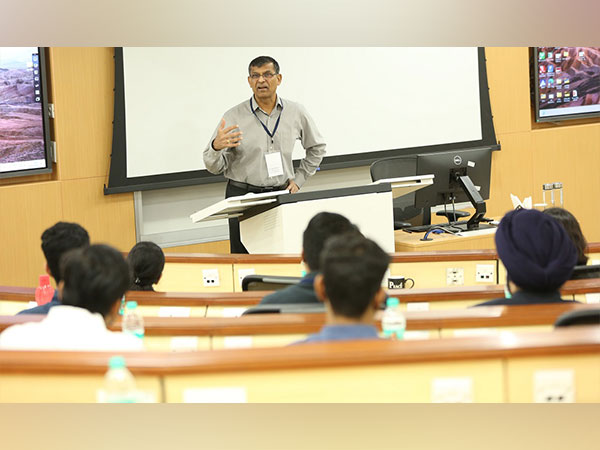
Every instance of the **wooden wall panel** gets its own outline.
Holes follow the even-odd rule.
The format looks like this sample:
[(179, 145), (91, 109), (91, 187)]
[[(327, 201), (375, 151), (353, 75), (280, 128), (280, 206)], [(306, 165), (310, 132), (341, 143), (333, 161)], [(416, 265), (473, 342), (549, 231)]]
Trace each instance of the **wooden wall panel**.
[(495, 130), (498, 135), (509, 133), (531, 131), (531, 110), (529, 76), (529, 48), (507, 48), (487, 47), (486, 52), (488, 80), (492, 112), (494, 119)]
[(63, 206), (65, 220), (78, 222), (88, 230), (93, 243), (107, 243), (114, 246), (122, 251), (127, 251), (135, 244), (135, 227), (133, 207), (133, 193), (105, 196), (102, 189), (104, 181), (103, 177), (74, 180), (69, 180), (61, 182)]
[(502, 151), (493, 152), (492, 157), (490, 199), (487, 203), (487, 217), (501, 217), (513, 206), (509, 195), (512, 193), (522, 199), (533, 194), (533, 186), (531, 174), (533, 163), (532, 141), (530, 132), (519, 132), (521, 133), (506, 134), (499, 136), (502, 146)]
[(0, 203), (2, 210), (2, 218), (0, 222), (0, 246), (1, 250), (0, 267), (0, 285), (37, 286), (38, 276), (45, 273), (45, 260), (40, 246), (41, 242), (40, 238), (43, 231), (62, 219), (61, 187), (59, 182), (46, 182), (12, 186), (7, 186), (0, 188)]
[[(535, 163), (532, 172), (532, 177), (534, 185), (535, 201), (542, 203), (542, 184), (552, 182), (562, 182), (564, 194), (564, 207), (572, 212), (578, 219), (582, 226), (584, 234), (589, 241), (600, 241), (600, 227), (598, 223), (598, 210), (600, 194), (600, 124), (593, 125), (563, 126), (559, 128), (539, 130), (532, 132), (532, 139), (534, 158)], [(550, 203), (550, 196), (546, 195), (546, 201)], [(557, 207), (560, 201), (555, 194)]]
[(50, 52), (52, 87), (55, 105), (55, 139), (57, 143), (59, 178), (63, 180), (107, 175), (112, 139), (114, 71), (113, 48), (52, 48)]
[[(39, 236), (44, 229), (59, 220), (77, 221), (87, 228), (93, 240), (107, 242), (126, 252), (135, 242), (133, 203), (132, 195), (104, 196), (101, 190), (108, 170), (112, 133), (114, 69), (112, 48), (53, 48), (49, 51), (51, 92), (56, 107), (55, 132), (59, 160), (56, 181), (43, 181), (47, 176), (25, 179), (3, 180), (0, 184), (0, 204), (3, 208), (3, 219), (0, 226), (0, 244), (3, 256), (0, 266), (0, 283), (16, 285), (34, 285), (43, 265), (43, 257), (39, 247)], [(541, 199), (541, 183), (545, 181), (562, 181), (565, 185), (566, 206), (579, 218), (589, 241), (600, 241), (600, 228), (595, 217), (595, 202), (600, 196), (600, 148), (600, 121), (583, 125), (565, 124), (541, 128), (532, 127), (532, 116), (529, 89), (529, 50), (525, 48), (487, 48), (488, 74), (494, 122), (502, 150), (493, 155), (491, 198), (488, 204), (488, 215), (499, 216), (511, 207), (509, 196), (511, 192), (522, 198), (533, 193), (535, 203)], [(166, 251), (196, 251), (216, 253), (227, 251), (227, 240), (223, 242), (173, 248)]]

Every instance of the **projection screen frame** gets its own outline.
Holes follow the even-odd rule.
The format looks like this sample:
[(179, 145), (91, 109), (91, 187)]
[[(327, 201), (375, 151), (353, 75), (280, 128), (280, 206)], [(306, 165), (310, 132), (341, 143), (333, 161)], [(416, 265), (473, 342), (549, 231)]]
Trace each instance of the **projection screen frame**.
[[(223, 175), (214, 175), (204, 169), (200, 170), (127, 178), (127, 162), (125, 110), (125, 79), (124, 74), (123, 47), (116, 47), (114, 56), (115, 68), (114, 109), (113, 134), (108, 186), (104, 184), (104, 195), (112, 194), (179, 187), (222, 182), (226, 181)], [(371, 165), (374, 161), (382, 158), (440, 152), (468, 148), (489, 148), (493, 150), (500, 150), (500, 146), (496, 140), (490, 101), (484, 48), (478, 47), (479, 91), (482, 139), (477, 141), (459, 142), (407, 148), (393, 149), (373, 152), (325, 157), (321, 163), (320, 170), (329, 170)], [(294, 161), (294, 168), (298, 167), (300, 161)]]

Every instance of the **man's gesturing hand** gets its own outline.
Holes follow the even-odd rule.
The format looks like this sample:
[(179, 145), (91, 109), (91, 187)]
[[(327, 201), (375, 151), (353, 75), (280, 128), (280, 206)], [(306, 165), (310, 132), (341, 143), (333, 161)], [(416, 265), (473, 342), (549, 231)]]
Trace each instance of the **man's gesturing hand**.
[(240, 145), (242, 138), (242, 131), (233, 132), (233, 130), (237, 129), (239, 125), (235, 125), (225, 128), (226, 123), (224, 117), (221, 122), (215, 138), (212, 143), (213, 149), (219, 151), (223, 149), (233, 147), (237, 147)]

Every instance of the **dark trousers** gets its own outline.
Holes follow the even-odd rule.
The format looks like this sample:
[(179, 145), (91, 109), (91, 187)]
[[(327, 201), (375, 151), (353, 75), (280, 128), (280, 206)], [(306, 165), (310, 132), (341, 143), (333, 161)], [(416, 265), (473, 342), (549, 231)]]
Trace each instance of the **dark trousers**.
[[(287, 187), (287, 183), (279, 187), (272, 187), (262, 188), (258, 186), (249, 185), (245, 185), (245, 187), (234, 185), (228, 180), (224, 197), (227, 198), (243, 195), (250, 192), (257, 193), (267, 192), (275, 190), (283, 190)], [(230, 253), (237, 253), (248, 254), (247, 248), (241, 243), (239, 222), (237, 218), (231, 218), (233, 219), (228, 219), (229, 223), (230, 249)]]
[[(229, 225), (230, 253), (237, 253), (248, 254), (248, 252), (244, 245), (242, 244), (240, 236), (240, 230), (238, 218), (232, 218), (228, 219)], [(249, 190), (232, 185), (228, 182), (226, 187), (225, 198), (227, 198), (246, 194)]]

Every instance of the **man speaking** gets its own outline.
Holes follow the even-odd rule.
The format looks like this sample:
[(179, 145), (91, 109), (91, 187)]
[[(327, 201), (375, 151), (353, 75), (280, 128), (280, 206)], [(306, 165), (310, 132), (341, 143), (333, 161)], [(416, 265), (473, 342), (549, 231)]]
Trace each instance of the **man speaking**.
[[(297, 192), (309, 176), (314, 174), (325, 154), (325, 143), (314, 122), (302, 105), (279, 97), (276, 92), (282, 80), (279, 65), (275, 59), (267, 56), (260, 56), (250, 62), (248, 81), (254, 95), (249, 99), (232, 108), (226, 112), (204, 151), (204, 162), (208, 171), (214, 174), (223, 173), (228, 180), (225, 194), (226, 198), (252, 193), (259, 193), (280, 190), (288, 190), (292, 193)], [(248, 253), (240, 239), (239, 223), (237, 219), (229, 219), (230, 245), (231, 253)], [(306, 153), (295, 173), (292, 162), (292, 154), (296, 140), (300, 140)]]

